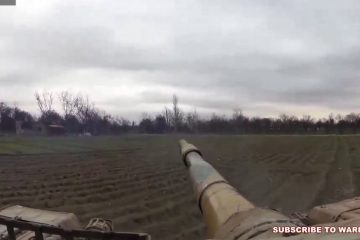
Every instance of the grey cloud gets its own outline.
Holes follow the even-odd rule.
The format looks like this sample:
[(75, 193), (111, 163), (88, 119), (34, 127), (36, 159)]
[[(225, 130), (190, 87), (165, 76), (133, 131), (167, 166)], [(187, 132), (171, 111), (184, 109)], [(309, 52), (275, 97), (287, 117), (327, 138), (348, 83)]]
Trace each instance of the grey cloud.
[(358, 65), (360, 58), (360, 51), (356, 48), (352, 52), (348, 52), (326, 56), (314, 61), (283, 65), (279, 72), (290, 78), (295, 75), (299, 80), (299, 81), (308, 79), (310, 84), (306, 85), (286, 91), (278, 91), (272, 96), (279, 101), (287, 101), (302, 104), (315, 104), (327, 106), (331, 106), (337, 108), (358, 108), (360, 105), (355, 103), (360, 100), (359, 94), (360, 92), (360, 81), (359, 83), (360, 72)]
[[(19, 4), (14, 10), (6, 11), (0, 8), (2, 34), (0, 38), (0, 52), (6, 60), (0, 60), (0, 94), (15, 86), (26, 85), (30, 91), (48, 86), (58, 89), (68, 89), (78, 83), (76, 90), (88, 92), (102, 106), (106, 106), (113, 111), (120, 111), (132, 104), (139, 106), (143, 104), (154, 105), (149, 111), (157, 111), (161, 104), (167, 104), (172, 93), (178, 93), (183, 104), (190, 108), (200, 108), (212, 111), (228, 111), (238, 106), (256, 113), (278, 113), (283, 105), (292, 104), (296, 113), (296, 106), (316, 106), (326, 111), (330, 108), (336, 110), (348, 109), (356, 111), (360, 84), (358, 65), (360, 58), (360, 3), (354, 0), (346, 1), (286, 1), (251, 0), (239, 1), (160, 1), (156, 4), (142, 0), (128, 2), (118, 1), (51, 1), (40, 12), (41, 2), (32, 0), (32, 4)], [(133, 89), (140, 88), (130, 97), (110, 90), (121, 85)], [(109, 87), (109, 96), (98, 96), (96, 86)], [(279, 106), (264, 111), (261, 106)], [(78, 75), (82, 71), (89, 71), (88, 75)], [(13, 93), (13, 100), (20, 97)]]
[[(216, 111), (220, 109), (227, 111), (237, 108), (240, 104), (244, 104), (245, 101), (238, 102), (239, 98), (232, 96), (223, 95), (216, 92), (202, 91), (196, 90), (191, 92), (184, 90), (177, 94), (178, 97), (182, 106), (185, 106), (189, 109), (203, 109), (209, 111)], [(144, 102), (149, 102), (159, 104), (166, 106), (171, 105), (172, 101), (172, 95), (175, 93), (166, 92), (168, 93), (160, 93), (156, 91), (143, 91), (142, 96)]]

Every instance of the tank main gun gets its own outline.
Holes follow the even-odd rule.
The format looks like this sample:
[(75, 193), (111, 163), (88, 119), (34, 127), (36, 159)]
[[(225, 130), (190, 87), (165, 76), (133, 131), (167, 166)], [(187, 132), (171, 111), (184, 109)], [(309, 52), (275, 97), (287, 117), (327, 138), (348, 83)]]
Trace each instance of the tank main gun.
[(263, 234), (272, 235), (266, 231), (273, 229), (271, 228), (275, 226), (298, 226), (295, 222), (282, 214), (274, 210), (258, 208), (252, 203), (244, 197), (223, 178), (209, 163), (204, 160), (200, 151), (193, 145), (188, 143), (184, 140), (179, 140), (180, 148), (183, 161), (189, 172), (199, 207), (207, 226), (208, 232), (208, 237), (221, 239), (225, 238), (238, 237), (235, 239), (248, 239), (252, 236)]
[(207, 227), (208, 237), (212, 239), (241, 240), (259, 240), (263, 239), (282, 240), (339, 239), (360, 239), (357, 234), (331, 233), (330, 237), (328, 233), (321, 234), (317, 233), (312, 234), (286, 233), (279, 231), (274, 231), (274, 229), (284, 228), (293, 229), (306, 229), (310, 226), (322, 228), (331, 226), (335, 227), (348, 226), (359, 226), (360, 232), (360, 198), (354, 198), (331, 204), (314, 207), (308, 214), (297, 214), (295, 218), (290, 218), (279, 212), (271, 209), (266, 209), (257, 207), (243, 196), (222, 177), (220, 173), (207, 162), (203, 158), (202, 154), (199, 149), (184, 140), (180, 140), (179, 143), (182, 159), (189, 173), (193, 186), (198, 205), (202, 214)]

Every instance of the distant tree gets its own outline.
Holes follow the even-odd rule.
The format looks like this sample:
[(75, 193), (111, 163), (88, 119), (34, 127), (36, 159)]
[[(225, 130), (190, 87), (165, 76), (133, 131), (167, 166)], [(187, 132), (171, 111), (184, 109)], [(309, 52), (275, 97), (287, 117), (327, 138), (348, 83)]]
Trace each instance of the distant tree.
[(230, 119), (232, 127), (233, 125), (233, 130), (237, 133), (243, 133), (247, 132), (248, 128), (250, 127), (249, 124), (249, 119), (245, 116), (240, 108), (236, 108), (233, 110), (233, 114), (231, 120)]
[(65, 127), (69, 133), (79, 133), (81, 130), (81, 125), (79, 120), (77, 116), (76, 117), (78, 107), (79, 105), (79, 97), (80, 95), (77, 96), (67, 90), (63, 90), (65, 91), (61, 91), (58, 95), (58, 98), (63, 112), (64, 122)]
[(145, 118), (141, 120), (139, 124), (139, 129), (141, 133), (152, 133), (154, 132), (154, 128), (152, 120), (149, 118)]
[(194, 132), (195, 133), (199, 131), (199, 126), (200, 118), (196, 110), (196, 109), (192, 112), (190, 112), (186, 114), (186, 124), (190, 132)]
[(14, 107), (10, 106), (4, 102), (0, 102), (0, 130), (6, 132), (15, 132), (16, 128), (16, 121), (20, 121), (22, 126), (22, 128), (29, 129), (31, 128), (34, 120), (32, 115), (30, 113), (20, 109), (20, 108), (15, 105)]
[(69, 133), (80, 133), (81, 131), (81, 124), (77, 117), (75, 115), (69, 114), (65, 116), (64, 121), (64, 125), (66, 129)]
[(163, 115), (165, 119), (166, 125), (166, 130), (169, 131), (171, 127), (172, 123), (172, 114), (171, 110), (166, 107), (165, 108), (163, 112)]
[(183, 118), (183, 114), (180, 108), (179, 107), (179, 101), (177, 95), (174, 94), (173, 97), (172, 102), (173, 106), (172, 119), (174, 130), (176, 133), (181, 125)]
[(360, 115), (355, 113), (350, 113), (345, 116), (344, 119), (347, 123), (347, 127), (351, 133), (356, 133), (359, 126), (360, 120)]
[(244, 117), (243, 112), (241, 108), (234, 108), (233, 110), (233, 114), (232, 118), (235, 119), (242, 118)]
[(53, 106), (54, 102), (53, 93), (44, 90), (42, 93), (36, 92), (35, 93), (35, 97), (38, 107), (40, 111), (41, 115), (39, 119), (42, 122), (48, 125), (51, 124), (61, 124), (63, 123), (62, 118), (54, 109), (53, 111)]
[(273, 130), (272, 125), (272, 120), (268, 118), (264, 118), (254, 117), (250, 119), (249, 120), (247, 124), (248, 126), (247, 131), (249, 131), (252, 133), (268, 133), (272, 131)]
[(22, 110), (17, 107), (15, 107), (14, 110), (14, 117), (15, 121), (21, 121), (22, 123), (22, 128), (27, 129), (31, 129), (33, 125), (34, 119), (32, 115), (28, 112)]
[(106, 112), (97, 110), (97, 113), (95, 118), (94, 119), (94, 133), (99, 134), (110, 134), (112, 119), (111, 115), (107, 114)]
[(69, 115), (74, 115), (76, 111), (78, 102), (78, 97), (71, 93), (70, 91), (66, 90), (65, 91), (61, 91), (58, 96), (62, 109), (64, 114), (64, 118)]
[(13, 108), (9, 107), (6, 103), (2, 102), (0, 104), (0, 128), (2, 131), (9, 132), (15, 132), (15, 122), (14, 113), (15, 113)]
[(44, 112), (39, 119), (41, 122), (47, 125), (54, 124), (58, 124), (62, 125), (63, 123), (63, 119), (60, 114), (55, 111), (51, 110), (51, 111)]
[(160, 114), (156, 116), (154, 122), (154, 132), (157, 133), (164, 133), (166, 131), (167, 127), (166, 119), (162, 114), (161, 116)]
[(293, 131), (294, 133), (297, 132), (296, 126), (298, 121), (297, 117), (293, 116), (290, 116), (286, 114), (282, 114), (279, 116), (280, 130), (283, 133), (290, 133)]
[(344, 117), (340, 114), (337, 114), (335, 117), (335, 118), (337, 133), (341, 134), (345, 133), (345, 131), (347, 124), (345, 120), (344, 121)]
[(309, 115), (304, 115), (300, 120), (300, 127), (299, 125), (300, 130), (304, 133), (307, 133), (313, 131), (313, 130), (312, 126), (314, 125), (314, 121), (316, 121)]
[(37, 103), (38, 106), (41, 113), (42, 114), (44, 114), (53, 110), (53, 93), (46, 91), (41, 92), (43, 93), (35, 92), (35, 96)]
[(210, 132), (217, 133), (226, 133), (230, 131), (230, 126), (229, 122), (226, 118), (225, 116), (221, 116), (214, 114), (213, 114), (208, 124), (209, 124), (209, 128)]
[(82, 131), (85, 132), (89, 132), (93, 134), (96, 134), (95, 124), (97, 119), (99, 118), (99, 114), (96, 109), (94, 103), (92, 103), (87, 95), (85, 96), (79, 94), (76, 99), (76, 103), (75, 105), (76, 111), (76, 115), (82, 125)]
[(132, 128), (134, 128), (135, 123), (130, 123), (130, 121), (122, 117), (116, 117), (112, 125), (112, 132), (115, 133), (125, 133), (129, 132)]
[(328, 134), (329, 133), (334, 133), (338, 132), (338, 129), (336, 127), (336, 120), (334, 116), (334, 114), (330, 113), (332, 114), (329, 114), (328, 118), (321, 121), (322, 123), (322, 128), (324, 129), (324, 133)]

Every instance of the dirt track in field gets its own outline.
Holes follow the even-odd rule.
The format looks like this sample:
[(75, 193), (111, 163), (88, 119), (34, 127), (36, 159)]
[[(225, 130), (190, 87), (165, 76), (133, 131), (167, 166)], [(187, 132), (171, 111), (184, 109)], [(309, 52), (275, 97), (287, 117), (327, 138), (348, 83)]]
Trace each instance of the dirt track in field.
[[(0, 141), (0, 207), (10, 204), (20, 204), (32, 207), (74, 212), (84, 224), (92, 217), (97, 216), (112, 219), (117, 230), (149, 232), (156, 239), (205, 239), (204, 226), (192, 192), (192, 188), (179, 155), (176, 141), (178, 137), (170, 136), (141, 136), (126, 138), (95, 138), (89, 143), (79, 139), (72, 140), (77, 146), (67, 143), (66, 139), (38, 141), (41, 146), (46, 146), (45, 150), (30, 148), (31, 139), (8, 141), (4, 144)], [(260, 206), (276, 208), (286, 213), (306, 210), (317, 204), (335, 201), (360, 194), (360, 137), (356, 136), (202, 136), (187, 138), (202, 150), (205, 157), (211, 163), (245, 196)]]

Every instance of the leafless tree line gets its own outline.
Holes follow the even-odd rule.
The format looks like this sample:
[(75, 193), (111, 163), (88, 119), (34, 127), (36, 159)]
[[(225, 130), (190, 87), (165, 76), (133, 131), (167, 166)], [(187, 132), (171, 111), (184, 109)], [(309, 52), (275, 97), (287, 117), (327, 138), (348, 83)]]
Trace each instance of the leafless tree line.
[(95, 107), (95, 103), (90, 100), (89, 96), (81, 94), (82, 93), (75, 94), (67, 90), (62, 91), (56, 95), (63, 114), (60, 114), (54, 110), (54, 93), (43, 90), (45, 91), (35, 93), (35, 98), (41, 115), (39, 120), (45, 124), (55, 124), (64, 125), (69, 132), (88, 132), (94, 134), (108, 134), (129, 130), (130, 122), (120, 117), (114, 117)]
[[(247, 117), (240, 109), (235, 109), (232, 116), (227, 116), (214, 114), (210, 117), (204, 118), (195, 110), (188, 112), (184, 111), (181, 107), (179, 98), (175, 95), (172, 98), (172, 103), (171, 107), (164, 107), (163, 111), (153, 116), (147, 114), (143, 114), (142, 118), (138, 124), (132, 123), (125, 118), (117, 116), (113, 116), (97, 108), (88, 96), (79, 93), (75, 94), (69, 91), (62, 91), (57, 94), (47, 91), (35, 92), (35, 97), (40, 113), (40, 117), (36, 118), (31, 114), (18, 108), (16, 105), (12, 106), (4, 102), (0, 102), (0, 132), (15, 132), (15, 121), (21, 121), (24, 128), (32, 129), (34, 122), (41, 122), (46, 125), (55, 124), (63, 125), (69, 133), (80, 133), (89, 132), (93, 134), (117, 134), (126, 132), (143, 133), (207, 133), (230, 134), (339, 134), (360, 133), (360, 114), (356, 113), (351, 113), (344, 116), (331, 114), (327, 118), (319, 119), (315, 119), (308, 115), (299, 117), (283, 114), (276, 118)], [(56, 106), (60, 106), (61, 110), (61, 114), (56, 111)]]
[(190, 133), (207, 133), (230, 134), (333, 134), (360, 133), (360, 114), (356, 113), (351, 113), (344, 116), (340, 115), (335, 116), (331, 114), (326, 118), (316, 119), (308, 115), (301, 117), (283, 114), (276, 118), (249, 117), (244, 115), (240, 108), (233, 109), (233, 115), (229, 117), (224, 115), (213, 114), (210, 118), (205, 119), (200, 117), (196, 110), (186, 113), (179, 107), (179, 99), (175, 94), (172, 100), (172, 108), (165, 107), (164, 111), (153, 118), (147, 117), (142, 119), (139, 125), (140, 132), (153, 133), (181, 132)]
[[(78, 94), (74, 94), (69, 91), (65, 90), (60, 92), (57, 96), (61, 106), (65, 118), (72, 115), (76, 115), (83, 120), (87, 118), (91, 115), (91, 112), (95, 110), (94, 103), (90, 102), (89, 97), (83, 95), (79, 93)], [(39, 109), (42, 115), (47, 114), (50, 112), (54, 111), (54, 92), (45, 91), (35, 93), (35, 98)]]

